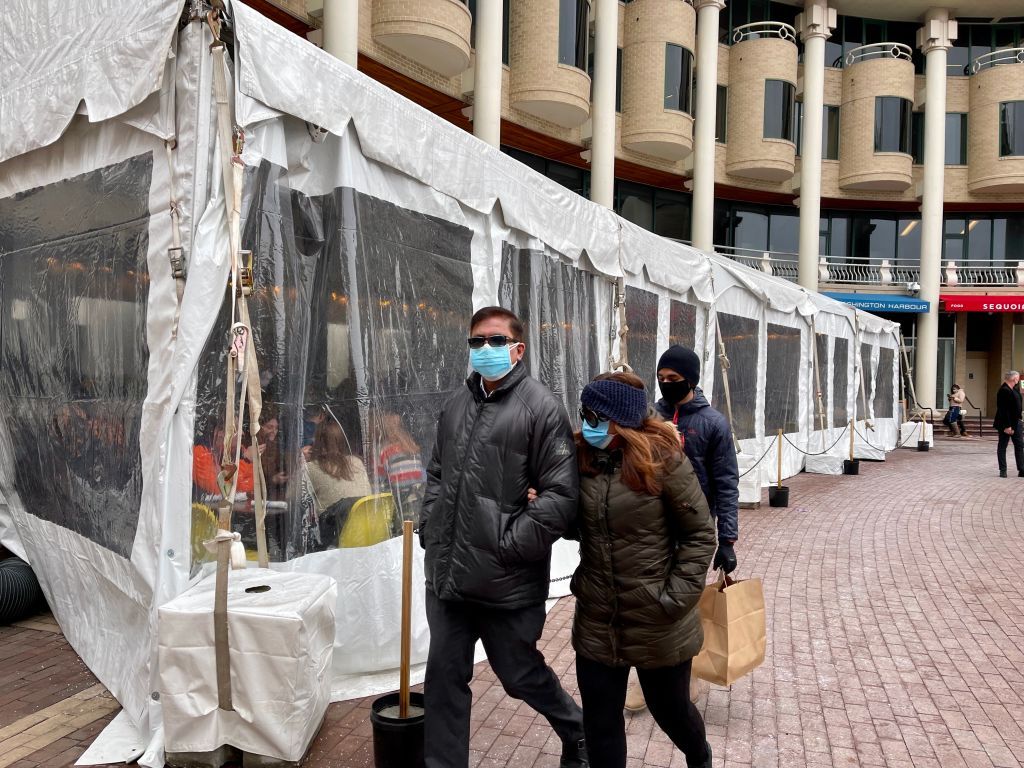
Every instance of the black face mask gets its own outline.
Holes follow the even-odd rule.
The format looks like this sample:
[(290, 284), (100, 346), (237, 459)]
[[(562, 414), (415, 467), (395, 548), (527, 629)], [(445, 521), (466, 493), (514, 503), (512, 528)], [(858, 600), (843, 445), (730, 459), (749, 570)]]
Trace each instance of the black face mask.
[(674, 405), (680, 402), (688, 396), (691, 391), (691, 387), (688, 381), (684, 379), (683, 380), (668, 382), (660, 382), (660, 388), (662, 393), (667, 402)]

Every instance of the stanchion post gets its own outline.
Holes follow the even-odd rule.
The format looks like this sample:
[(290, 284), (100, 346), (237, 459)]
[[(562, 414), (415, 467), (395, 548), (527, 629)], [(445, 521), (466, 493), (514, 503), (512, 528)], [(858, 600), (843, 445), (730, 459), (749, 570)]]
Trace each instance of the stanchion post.
[(783, 430), (780, 428), (777, 433), (777, 446), (778, 462), (777, 485), (780, 489), (782, 486), (783, 458)]
[(855, 435), (854, 426), (854, 421), (855, 420), (851, 419), (849, 424), (850, 436), (850, 445), (849, 458), (851, 462), (854, 460), (854, 439)]

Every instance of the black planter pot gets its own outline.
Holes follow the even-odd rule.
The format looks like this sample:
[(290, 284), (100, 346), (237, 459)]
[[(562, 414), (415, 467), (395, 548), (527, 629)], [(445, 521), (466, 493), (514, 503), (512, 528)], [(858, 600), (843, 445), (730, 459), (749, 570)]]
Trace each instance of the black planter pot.
[(772, 507), (779, 507), (781, 508), (788, 507), (789, 499), (789, 490), (788, 486), (769, 486), (769, 505)]
[(926, 452), (930, 450), (930, 443), (926, 440), (918, 441), (917, 446), (917, 450), (920, 452)]
[(398, 718), (399, 693), (392, 693), (379, 698), (372, 703), (370, 719), (373, 733), (375, 768), (424, 768), (424, 702), (423, 695), (419, 693), (410, 693), (410, 716), (404, 719)]
[(843, 475), (859, 475), (859, 467), (860, 459), (854, 459), (852, 460), (844, 460), (843, 465)]

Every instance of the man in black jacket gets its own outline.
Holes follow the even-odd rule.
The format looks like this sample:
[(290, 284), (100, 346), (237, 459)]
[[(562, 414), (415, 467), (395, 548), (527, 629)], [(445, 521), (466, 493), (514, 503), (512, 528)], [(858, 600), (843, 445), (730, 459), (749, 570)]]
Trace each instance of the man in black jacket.
[(674, 423), (683, 438), (685, 452), (694, 467), (712, 514), (717, 524), (719, 546), (712, 567), (730, 573), (737, 567), (734, 545), (738, 537), (738, 470), (735, 450), (729, 425), (725, 417), (710, 405), (697, 385), (700, 379), (700, 360), (694, 351), (675, 344), (660, 357), (657, 374), (663, 397), (655, 406), (662, 417)]
[[(569, 529), (577, 514), (578, 480), (574, 441), (565, 409), (544, 386), (529, 376), (522, 361), (525, 350), (523, 326), (513, 312), (492, 306), (475, 313), (470, 325), (470, 362), (474, 371), (463, 388), (448, 401), (439, 419), (435, 444), (429, 468), (419, 532), (425, 552), (426, 608), (431, 635), (425, 682), (425, 759), (427, 768), (466, 768), (468, 763), (473, 657), (476, 640), (481, 640), (493, 670), (509, 696), (523, 700), (546, 717), (563, 742), (562, 767), (587, 767), (581, 709), (563, 689), (536, 646), (542, 632), (550, 578), (551, 545)], [(528, 502), (528, 489), (536, 489), (536, 499)]]
[(1016, 370), (1005, 373), (1004, 382), (996, 394), (996, 411), (993, 427), (999, 431), (997, 457), (1000, 477), (1007, 477), (1006, 449), (1009, 441), (1013, 441), (1016, 466), (1020, 477), (1024, 477), (1024, 435), (1022, 435), (1022, 395), (1019, 387), (1020, 375)]

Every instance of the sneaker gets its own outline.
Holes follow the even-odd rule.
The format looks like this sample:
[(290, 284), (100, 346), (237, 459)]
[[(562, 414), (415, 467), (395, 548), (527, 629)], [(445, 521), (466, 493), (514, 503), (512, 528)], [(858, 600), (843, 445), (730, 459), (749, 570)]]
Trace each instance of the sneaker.
[(559, 764), (559, 768), (589, 768), (589, 761), (584, 740), (582, 739), (576, 742), (571, 742), (563, 743), (563, 752)]
[(642, 689), (638, 682), (634, 682), (627, 689), (624, 707), (626, 711), (633, 713), (644, 711), (647, 707)]

